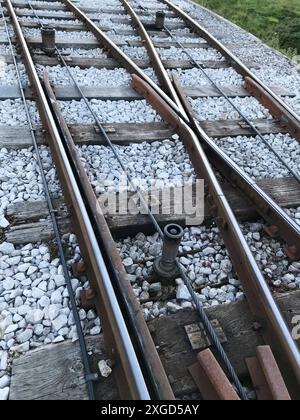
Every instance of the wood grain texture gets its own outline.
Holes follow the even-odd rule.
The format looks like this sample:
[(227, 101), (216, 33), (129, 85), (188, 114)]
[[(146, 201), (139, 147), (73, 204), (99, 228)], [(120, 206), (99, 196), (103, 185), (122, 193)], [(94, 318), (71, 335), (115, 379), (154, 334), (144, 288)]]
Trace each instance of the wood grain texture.
[[(35, 243), (40, 241), (41, 239), (47, 241), (53, 239), (53, 231), (46, 203), (43, 201), (37, 202), (17, 203), (8, 207), (7, 212), (7, 216), (11, 224), (10, 228), (5, 231), (5, 236), (6, 240), (15, 244), (23, 244), (25, 240)], [(296, 207), (300, 206), (300, 190), (299, 185), (294, 178), (280, 178), (276, 179), (259, 181), (258, 185), (277, 202), (277, 204), (283, 207)], [(129, 236), (133, 236), (142, 230), (145, 233), (153, 233), (153, 226), (148, 216), (139, 214), (137, 215), (111, 215), (107, 214), (106, 219), (109, 227), (116, 238)], [(258, 214), (247, 198), (237, 189), (232, 188), (229, 184), (221, 184), (227, 198), (235, 214), (240, 221), (246, 221), (257, 220)], [(71, 230), (71, 225), (69, 217), (68, 210), (61, 200), (57, 200), (53, 202), (58, 212), (58, 220), (62, 233), (66, 233)], [(165, 224), (172, 222), (185, 226), (187, 214), (176, 216), (165, 211), (165, 214), (158, 215), (157, 219), (161, 226), (167, 225)], [(211, 217), (208, 208), (205, 204), (205, 223), (210, 223)]]
[[(199, 319), (195, 312), (181, 312), (174, 315), (167, 317), (160, 318), (150, 322), (152, 335), (158, 348), (159, 354), (166, 370), (174, 392), (177, 397), (181, 395), (193, 393), (198, 390), (188, 370), (189, 366), (193, 365), (196, 361), (197, 351), (192, 350), (185, 331), (184, 326), (197, 322)], [(264, 344), (263, 340), (259, 333), (254, 331), (253, 326), (254, 320), (245, 301), (228, 305), (224, 305), (209, 309), (206, 311), (210, 319), (217, 319), (225, 332), (228, 342), (223, 346), (239, 376), (243, 377), (247, 375), (247, 370), (245, 362), (245, 358), (255, 355), (257, 346)], [(300, 312), (300, 291), (276, 297), (276, 300), (291, 330), (291, 314)]]
[[(87, 399), (87, 394), (79, 348), (77, 344), (66, 342), (56, 345), (52, 345), (28, 353), (14, 360), (12, 367), (12, 374), (10, 400), (82, 400)], [(198, 351), (192, 350), (185, 331), (184, 326), (199, 322), (199, 316), (193, 311), (181, 311), (176, 314), (156, 319), (148, 323), (151, 332), (174, 392), (177, 397), (197, 392), (197, 388), (189, 372), (188, 368), (195, 363)], [(257, 346), (264, 344), (263, 340), (259, 333), (252, 328), (254, 320), (245, 301), (237, 303), (210, 308), (205, 311), (211, 320), (218, 319), (225, 333), (228, 340), (224, 347), (238, 374), (242, 377), (247, 374), (245, 359), (255, 355)], [(294, 314), (299, 313), (300, 309), (300, 291), (284, 294), (276, 297), (276, 301), (291, 330), (292, 328), (291, 320)], [(88, 337), (88, 351), (92, 351), (91, 364), (93, 373), (97, 371), (97, 364), (99, 360), (106, 359), (103, 337)], [(119, 398), (112, 375), (107, 379), (101, 379), (96, 390), (97, 398), (101, 400), (111, 400)]]
[[(80, 350), (78, 343), (67, 342), (48, 346), (33, 351), (13, 360), (10, 394), (10, 400), (87, 400), (88, 396)], [(90, 361), (93, 372), (98, 372), (97, 363), (101, 360), (107, 360), (103, 337), (96, 336), (87, 338), (87, 350), (92, 353)], [(111, 400), (119, 398), (114, 381), (113, 376), (106, 378), (101, 378), (95, 389), (97, 399), (103, 400), (107, 399)]]
[[(163, 140), (169, 138), (175, 133), (167, 124), (161, 123), (151, 123), (133, 124), (116, 123), (112, 124), (103, 124), (112, 142), (122, 145), (127, 145), (131, 143), (140, 143), (146, 141), (150, 142)], [(227, 121), (209, 121), (201, 122), (201, 125), (210, 137), (215, 138), (245, 136), (254, 136), (255, 134), (251, 128), (238, 121), (233, 120)], [(30, 131), (25, 127), (21, 128), (17, 127), (0, 126), (0, 147), (3, 147), (15, 149), (32, 146), (32, 141)], [(91, 125), (70, 125), (69, 127), (75, 143), (80, 144), (105, 145), (106, 141), (100, 133), (98, 127)], [(260, 119), (252, 121), (262, 134), (273, 133), (286, 133), (286, 128), (273, 120)], [(47, 144), (47, 138), (44, 132), (38, 127), (36, 133), (38, 144)]]

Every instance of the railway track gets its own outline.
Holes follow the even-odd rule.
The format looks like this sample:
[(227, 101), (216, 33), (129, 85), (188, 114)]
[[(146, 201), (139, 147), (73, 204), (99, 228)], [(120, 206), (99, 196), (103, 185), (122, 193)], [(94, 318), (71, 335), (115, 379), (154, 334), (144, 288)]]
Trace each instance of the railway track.
[[(191, 373), (204, 398), (211, 396), (204, 383), (211, 381), (215, 399), (248, 399), (243, 382), (205, 311), (208, 306), (240, 299), (244, 293), (256, 327), (266, 347), (258, 347), (257, 357), (247, 362), (255, 387), (263, 380), (263, 391), (258, 387), (257, 398), (280, 399), (298, 398), (299, 392), (299, 350), (275, 301), (276, 287), (296, 289), (299, 258), (299, 225), (294, 210), (284, 211), (288, 207), (299, 207), (299, 175), (297, 161), (299, 133), (299, 117), (289, 105), (294, 94), (278, 86), (268, 87), (254, 73), (257, 63), (244, 65), (230, 50), (238, 48), (232, 41), (221, 43), (181, 9), (168, 1), (155, 1), (144, 6), (138, 1), (111, 1), (99, 8), (86, 2), (14, 2), (2, 1), (10, 27), (1, 40), (5, 49), (4, 59), (7, 64), (20, 68), (9, 49), (11, 40), (17, 44), (31, 85), (24, 87), (23, 72), (20, 76), (22, 98), (30, 101), (26, 120), (43, 123), (44, 131), (29, 126), (29, 136), (16, 135), (17, 127), (3, 128), (2, 147), (29, 148), (34, 140), (36, 156), (49, 167), (49, 153), (44, 144), (49, 145), (62, 188), (61, 192), (48, 173), (44, 180), (46, 194), (60, 256), (64, 260), (62, 234), (75, 230), (84, 264), (79, 265), (90, 281), (89, 289), (81, 292), (81, 303), (86, 310), (97, 308), (120, 397), (130, 399), (172, 399), (181, 393), (172, 382), (145, 320), (189, 308), (203, 324), (217, 357), (207, 350), (200, 353)], [(155, 216), (133, 181), (137, 176), (146, 182), (147, 193), (151, 186), (147, 172), (158, 178), (158, 188), (205, 179), (205, 226), (185, 227), (187, 214)], [(4, 226), (4, 246), (47, 240), (54, 235), (47, 219), (46, 202), (29, 200), (26, 204), (20, 200), (8, 208), (6, 217), (13, 221), (12, 226)], [(98, 199), (113, 197), (122, 173), (145, 214), (103, 214)], [(260, 146), (259, 153), (269, 156), (277, 176), (270, 180), (266, 166), (258, 169), (243, 161), (243, 153), (249, 153), (249, 141)], [(91, 375), (77, 308), (76, 295), (71, 302), (85, 362), (85, 376), (93, 398), (95, 376)], [(166, 236), (180, 242), (178, 258), (173, 254), (171, 275), (159, 260), (162, 239), (165, 244), (165, 255), (171, 253)], [(2, 89), (1, 98), (16, 106), (21, 90), (13, 84)], [(48, 56), (40, 32), (49, 24), (56, 29), (56, 42), (48, 45)], [(63, 273), (67, 280), (69, 296), (74, 295), (66, 261)], [(258, 260), (259, 249), (269, 250), (262, 259), (280, 261), (277, 265)], [(32, 329), (28, 326), (8, 332), (14, 337)], [(233, 85), (219, 83), (223, 77), (235, 81)], [(193, 6), (183, 1), (189, 13)], [(53, 201), (53, 194), (65, 197)], [(250, 160), (255, 155), (251, 146)], [(219, 105), (223, 112), (214, 111)], [(38, 301), (35, 309), (41, 311)]]

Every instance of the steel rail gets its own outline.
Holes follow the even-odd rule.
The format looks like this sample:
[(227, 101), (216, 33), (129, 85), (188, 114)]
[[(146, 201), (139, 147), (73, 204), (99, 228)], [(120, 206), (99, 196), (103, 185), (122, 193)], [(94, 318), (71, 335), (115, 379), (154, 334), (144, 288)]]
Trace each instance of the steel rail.
[(95, 23), (72, 2), (69, 0), (61, 0), (74, 14), (77, 18), (83, 22), (99, 41), (100, 45), (103, 45), (104, 49), (108, 49), (113, 58), (118, 62), (125, 68), (130, 72), (139, 76), (143, 80), (151, 86), (153, 90), (157, 92), (159, 96), (163, 98), (175, 112), (181, 114), (186, 123), (189, 122), (187, 118), (170, 98), (166, 93), (162, 90), (125, 54), (123, 52), (104, 32), (100, 30)]
[[(189, 27), (190, 27), (203, 38), (213, 47), (219, 51), (231, 64), (237, 71), (241, 75), (250, 79), (245, 87), (252, 93), (256, 94), (257, 99), (261, 100), (261, 94), (264, 92), (272, 98), (276, 103), (280, 105), (282, 111), (281, 116), (278, 108), (275, 113), (273, 108), (267, 100), (263, 103), (276, 118), (281, 117), (282, 120), (286, 125), (291, 135), (300, 141), (300, 117), (276, 94), (252, 72), (245, 66), (241, 60), (203, 27), (185, 12), (169, 0), (157, 0), (160, 2), (169, 6), (169, 8), (175, 12), (177, 16), (183, 19)], [(261, 87), (260, 91), (255, 90), (255, 84)], [(250, 84), (252, 80), (254, 83)]]
[[(79, 182), (84, 193), (85, 199), (89, 206), (90, 212), (93, 216), (95, 221), (95, 226), (102, 241), (103, 250), (106, 250), (106, 255), (117, 280), (115, 286), (122, 300), (124, 309), (127, 313), (131, 335), (134, 337), (139, 356), (139, 360), (143, 360), (143, 365), (147, 373), (147, 378), (151, 384), (151, 393), (156, 399), (167, 400), (171, 400), (175, 399), (172, 389), (147, 326), (142, 312), (128, 280), (128, 277), (117, 249), (98, 201), (91, 185), (72, 137), (50, 84), (48, 75), (45, 72), (44, 79), (44, 83), (46, 91), (51, 101), (51, 105), (58, 120), (59, 125), (66, 142), (67, 147), (76, 171), (78, 175)], [(99, 128), (113, 150), (117, 154), (116, 150), (105, 131), (96, 114), (92, 109), (89, 103), (75, 79), (68, 65), (58, 49), (56, 47), (56, 53), (60, 60), (67, 70), (70, 78), (78, 90), (95, 120), (98, 124)], [(28, 4), (35, 15), (42, 29), (44, 26), (37, 13), (30, 2)]]
[[(231, 363), (217, 335), (204, 310), (204, 309), (197, 296), (186, 273), (180, 263), (179, 259), (177, 259), (177, 266), (186, 285), (191, 295), (194, 304), (200, 315), (201, 319), (210, 338), (217, 350), (232, 380), (237, 388), (242, 399), (247, 400), (247, 396)], [(139, 189), (134, 184), (131, 176), (128, 171), (126, 166), (123, 162), (117, 150), (114, 146), (99, 119), (89, 103), (82, 90), (79, 86), (76, 80), (72, 74), (66, 62), (58, 51), (58, 53), (64, 65), (67, 69), (70, 77), (74, 83), (74, 84), (80, 93), (86, 105), (110, 148), (111, 148), (117, 160), (125, 174), (130, 185), (134, 191), (139, 196), (142, 206), (151, 220), (154, 227), (163, 240), (164, 234), (159, 224), (148, 205)], [(78, 165), (82, 166), (80, 162), (79, 156), (75, 159), (79, 162)], [(83, 167), (81, 172), (85, 172)], [(86, 173), (85, 178), (88, 180)], [(62, 123), (62, 116), (60, 120)]]
[(138, 361), (118, 302), (96, 237), (94, 232), (93, 227), (72, 169), (66, 151), (41, 84), (18, 20), (10, 0), (6, 0), (6, 4), (9, 11), (31, 83), (36, 95), (42, 120), (49, 134), (49, 144), (57, 166), (65, 196), (72, 210), (72, 216), (76, 222), (74, 227), (78, 236), (79, 243), (88, 264), (90, 279), (102, 298), (101, 305), (107, 314), (110, 323), (109, 328), (105, 333), (106, 337), (110, 337), (110, 342), (114, 341), (114, 346), (109, 351), (122, 369), (128, 382), (128, 391), (132, 399), (148, 400), (150, 396)]
[[(279, 236), (285, 240), (287, 244), (286, 252), (290, 259), (298, 260), (300, 256), (300, 228), (274, 201), (271, 197), (270, 197), (243, 171), (212, 141), (202, 128), (200, 123), (195, 119), (183, 90), (178, 83), (174, 82), (178, 94), (184, 106), (185, 111), (188, 116), (191, 125), (197, 132), (201, 140), (205, 142), (204, 146), (216, 167), (220, 170), (224, 177), (229, 179), (234, 185), (236, 184), (250, 199), (254, 204), (259, 214), (269, 223), (270, 227), (266, 230), (274, 236)], [(145, 6), (140, 6), (143, 10)]]
[(132, 25), (134, 28), (136, 27), (139, 34), (144, 43), (144, 45), (147, 50), (151, 60), (152, 64), (157, 76), (160, 83), (164, 90), (168, 95), (175, 103), (182, 114), (186, 116), (184, 108), (171, 81), (156, 49), (150, 37), (143, 24), (132, 7), (127, 0), (121, 0), (121, 2), (126, 11), (130, 16)]
[[(210, 338), (218, 352), (224, 364), (242, 399), (247, 401), (247, 396), (232, 365), (223, 348), (217, 335), (193, 289), (192, 285), (178, 259), (177, 265), (183, 279), (191, 295), (194, 304), (200, 315), (201, 319)], [(134, 185), (126, 167), (96, 114), (91, 107), (81, 88), (79, 86), (69, 67), (60, 52), (56, 49), (57, 54), (63, 64), (66, 68), (71, 79), (84, 100), (86, 105), (107, 142), (127, 177), (129, 183), (135, 192), (139, 195), (142, 205), (147, 212), (156, 230), (162, 239), (164, 235), (163, 232), (140, 191)], [(55, 108), (56, 113), (59, 117), (59, 121), (67, 140), (68, 145), (73, 159), (76, 163), (81, 178), (85, 185), (85, 190), (88, 190), (87, 198), (90, 202), (94, 214), (98, 215), (98, 203), (96, 200), (86, 174), (79, 157), (71, 135), (60, 111), (53, 92), (50, 86), (48, 78), (46, 78), (45, 84), (50, 96), (52, 104)], [(174, 91), (176, 97), (176, 93), (161, 63), (159, 72), (162, 74), (162, 80), (167, 80)], [(153, 54), (155, 60), (159, 60), (158, 54)], [(37, 13), (30, 4), (31, 9), (33, 10), (39, 20)], [(101, 226), (106, 222), (102, 220)], [(151, 40), (149, 44), (151, 50)], [(157, 51), (152, 47), (155, 53)], [(179, 97), (178, 102), (180, 103)]]
[[(221, 228), (222, 235), (236, 270), (242, 280), (252, 311), (261, 323), (263, 332), (266, 342), (270, 343), (281, 362), (281, 366), (288, 373), (287, 377), (298, 390), (300, 381), (300, 369), (299, 352), (283, 318), (248, 246), (238, 224), (227, 202), (228, 208), (221, 206), (216, 209), (215, 214)], [(193, 125), (200, 140), (204, 141), (204, 148), (212, 154), (215, 159), (225, 165), (227, 170), (238, 186), (250, 196), (260, 214), (269, 222), (277, 222), (279, 234), (291, 245), (290, 249), (296, 248), (295, 255), (300, 249), (300, 241), (299, 228), (278, 205), (259, 188), (256, 183), (235, 165), (211, 140), (194, 119), (189, 124)], [(158, 87), (153, 88), (146, 82), (139, 91), (166, 120), (170, 122), (173, 127), (181, 126), (184, 121), (182, 115), (175, 106), (169, 106), (170, 100), (166, 102)], [(201, 164), (202, 160), (197, 153), (199, 145), (199, 141), (196, 147), (192, 144), (186, 143), (186, 147), (189, 151), (195, 166), (201, 175), (203, 168)], [(77, 17), (86, 22), (87, 18), (77, 7)], [(210, 194), (211, 203), (219, 202), (219, 195)], [(231, 219), (235, 221), (232, 233), (227, 226), (232, 226)], [(111, 40), (108, 48), (117, 48)], [(228, 210), (232, 216), (226, 221)], [(123, 64), (127, 69), (126, 59)], [(214, 172), (210, 169), (211, 174), (214, 178)], [(222, 191), (218, 190), (222, 196)], [(195, 152), (197, 157), (195, 161)]]
[(147, 98), (149, 103), (158, 111), (164, 107), (164, 119), (178, 129), (199, 177), (203, 177), (207, 182), (209, 189), (208, 201), (212, 209), (212, 213), (217, 224), (236, 271), (241, 281), (251, 310), (262, 327), (261, 331), (266, 342), (270, 344), (280, 363), (281, 368), (292, 392), (299, 397), (300, 385), (300, 354), (283, 317), (251, 252), (238, 223), (220, 187), (204, 151), (194, 131), (181, 120), (166, 103), (162, 104), (163, 100), (143, 81), (133, 75), (133, 87), (143, 96)]
[(29, 127), (32, 141), (35, 151), (44, 189), (51, 220), (53, 226), (54, 234), (60, 259), (63, 269), (64, 277), (66, 281), (68, 291), (70, 299), (72, 312), (74, 319), (80, 347), (82, 355), (82, 359), (89, 396), (90, 400), (95, 400), (95, 396), (92, 375), (90, 368), (89, 359), (86, 345), (74, 293), (70, 276), (65, 256), (59, 227), (56, 212), (54, 208), (52, 199), (44, 171), (43, 165), (36, 137), (36, 131), (33, 127), (28, 107), (17, 61), (15, 57), (7, 23), (3, 12), (2, 3), (1, 6), (1, 13), (5, 28), (14, 65), (17, 75), (19, 89), (24, 106)]
[[(215, 81), (209, 75), (203, 65), (196, 61), (186, 47), (179, 41), (176, 38), (168, 27), (164, 24), (164, 29), (169, 36), (176, 42), (179, 48), (181, 48), (190, 60), (202, 73), (207, 79), (210, 83), (227, 101), (232, 107), (241, 117), (260, 139), (266, 146), (276, 157), (281, 163), (292, 175), (300, 184), (300, 174), (292, 169), (288, 163), (285, 160), (269, 142), (265, 139), (260, 131), (256, 128), (255, 124), (251, 122), (250, 118), (248, 118), (244, 112), (239, 109), (239, 108), (233, 101)], [(136, 5), (143, 10), (148, 10), (142, 5), (136, 1)], [(251, 81), (246, 77), (246, 83), (251, 83)]]
[[(212, 161), (221, 170), (224, 177), (228, 179), (250, 198), (260, 216), (271, 226), (272, 230), (276, 230), (276, 235), (281, 237), (286, 242), (287, 246), (286, 251), (289, 257), (296, 260), (300, 258), (300, 228), (276, 203), (273, 199), (269, 196), (237, 165), (212, 141), (192, 115), (187, 112), (189, 117), (187, 122), (186, 114), (182, 114), (174, 102), (151, 80), (145, 75), (141, 76), (144, 73), (105, 35), (91, 21), (87, 26), (94, 34), (98, 34), (97, 38), (99, 39), (101, 44), (116, 58), (121, 56), (122, 64), (128, 71), (132, 71), (146, 81), (150, 80), (149, 84), (158, 95), (164, 99), (167, 97), (167, 103), (178, 115), (182, 119), (196, 131), (200, 141), (204, 144), (205, 151), (209, 154)], [(68, 3), (71, 10), (75, 9), (74, 13), (78, 18), (86, 24), (89, 20), (85, 14), (70, 2), (70, 0), (61, 0)]]

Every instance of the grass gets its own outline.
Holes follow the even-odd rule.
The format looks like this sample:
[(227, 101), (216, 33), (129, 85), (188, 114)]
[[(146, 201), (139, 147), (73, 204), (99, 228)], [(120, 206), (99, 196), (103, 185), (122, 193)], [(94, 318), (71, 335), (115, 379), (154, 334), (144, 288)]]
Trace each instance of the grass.
[(255, 35), (269, 45), (279, 50), (290, 57), (300, 55), (300, 0), (266, 0), (262, 1), (256, 0), (194, 0), (198, 3), (214, 11), (235, 23), (249, 32)]

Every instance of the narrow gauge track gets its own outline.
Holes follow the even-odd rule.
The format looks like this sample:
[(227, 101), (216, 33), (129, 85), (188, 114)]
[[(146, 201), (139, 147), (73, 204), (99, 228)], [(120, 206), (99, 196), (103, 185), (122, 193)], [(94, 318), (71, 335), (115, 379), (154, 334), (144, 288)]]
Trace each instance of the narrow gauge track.
[[(198, 156), (193, 155), (192, 160), (199, 176), (203, 175), (208, 185), (211, 199), (211, 204), (216, 207), (215, 212), (219, 213), (219, 217), (213, 212), (237, 272), (243, 284), (250, 305), (256, 316), (270, 321), (266, 333), (266, 341), (272, 344), (274, 352), (279, 359), (283, 351), (284, 357), (288, 355), (291, 370), (287, 376), (296, 380), (299, 366), (299, 354), (279, 313), (263, 278), (250, 252), (238, 225), (223, 194), (193, 131), (188, 126), (192, 126), (198, 136), (215, 167), (219, 169), (223, 176), (228, 175), (229, 167), (235, 182), (248, 196), (258, 212), (272, 227), (276, 226), (278, 235), (288, 243), (288, 251), (290, 256), (297, 257), (299, 250), (299, 230), (296, 224), (249, 178), (212, 143), (207, 135), (195, 120), (186, 104), (182, 90), (178, 83), (173, 86), (162, 64), (158, 63), (154, 66), (164, 93), (147, 77), (91, 22), (70, 2), (65, 2), (97, 37), (101, 44), (110, 49), (111, 54), (125, 67), (142, 78), (144, 82), (135, 77), (133, 82), (135, 87), (157, 110), (171, 125), (176, 127), (189, 151), (189, 144), (193, 144), (192, 153), (198, 152)], [(68, 141), (69, 150), (75, 162), (76, 154), (75, 147), (72, 151), (72, 137), (68, 135), (68, 128), (60, 118), (60, 125), (65, 137)], [(153, 58), (157, 57), (146, 32), (136, 16), (135, 16), (142, 38), (148, 42), (149, 54)], [(292, 123), (286, 126), (294, 131), (297, 117), (288, 109), (283, 109), (284, 114)], [(253, 279), (262, 290), (253, 298)], [(90, 206), (95, 205), (93, 193), (91, 187), (88, 200)], [(104, 220), (96, 213), (98, 228), (103, 227)], [(134, 18), (133, 10), (125, 0), (124, 5)], [(79, 159), (76, 164), (77, 170), (84, 179), (84, 171), (81, 172)], [(112, 252), (114, 244), (111, 240), (110, 251)], [(165, 96), (169, 94), (174, 103)], [(245, 267), (250, 270), (244, 274)], [(87, 183), (84, 191), (88, 191)], [(259, 299), (263, 299), (264, 307)], [(281, 337), (278, 345), (277, 337)], [(239, 265), (243, 260), (244, 266)], [(115, 259), (114, 263), (121, 263)], [(277, 100), (276, 95), (271, 95)], [(53, 96), (52, 102), (56, 101)], [(286, 374), (288, 369), (284, 369)]]

